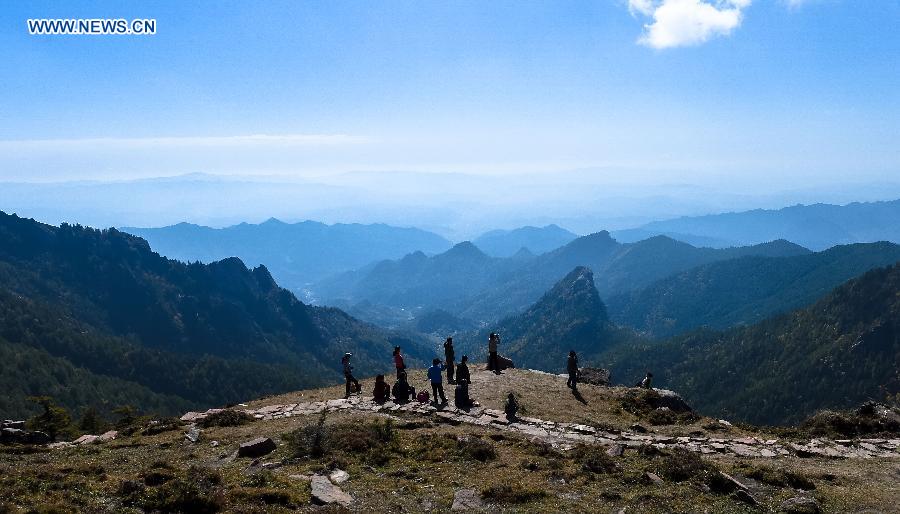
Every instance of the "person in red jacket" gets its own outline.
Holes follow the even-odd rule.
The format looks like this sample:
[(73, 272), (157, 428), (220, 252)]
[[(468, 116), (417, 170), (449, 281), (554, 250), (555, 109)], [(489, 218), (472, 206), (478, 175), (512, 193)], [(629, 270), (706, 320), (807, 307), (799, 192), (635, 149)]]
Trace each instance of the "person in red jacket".
[(393, 356), (394, 362), (396, 368), (397, 378), (399, 380), (401, 375), (406, 369), (403, 357), (401, 354), (401, 348), (398, 346), (396, 346), (393, 352)]

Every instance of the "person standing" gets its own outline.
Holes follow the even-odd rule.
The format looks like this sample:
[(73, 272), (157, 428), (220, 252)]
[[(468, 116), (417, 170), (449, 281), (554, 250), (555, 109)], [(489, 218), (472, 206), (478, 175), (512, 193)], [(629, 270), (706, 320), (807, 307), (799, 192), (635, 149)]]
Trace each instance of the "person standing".
[(577, 387), (578, 369), (578, 361), (576, 353), (573, 349), (569, 354), (567, 365), (567, 369), (569, 377), (567, 381), (567, 386), (574, 391)]
[(397, 378), (399, 381), (401, 373), (404, 373), (406, 368), (404, 360), (402, 355), (400, 346), (396, 346), (394, 349), (393, 354), (394, 363), (396, 368)]
[(433, 365), (428, 370), (428, 376), (431, 382), (433, 394), (433, 401), (437, 404), (440, 397), (440, 404), (447, 404), (447, 400), (444, 393), (442, 384), (443, 376), (443, 372), (445, 371), (446, 367), (442, 364), (440, 359), (433, 359)]
[(651, 372), (648, 371), (644, 379), (639, 383), (639, 387), (646, 389), (652, 389), (652, 380), (653, 376)]
[(463, 355), (460, 362), (456, 368), (456, 380), (458, 384), (464, 382), (470, 385), (471, 381), (470, 373), (467, 365), (468, 359), (467, 355)]
[(500, 373), (498, 357), (498, 351), (499, 335), (492, 332), (489, 336), (489, 350), (488, 369), (494, 371), (495, 375)]
[(345, 386), (345, 399), (350, 397), (351, 391), (351, 382), (354, 386), (354, 391), (360, 391), (361, 387), (357, 379), (352, 374), (353, 367), (349, 364), (353, 353), (347, 352), (342, 359), (343, 371), (346, 383)]
[(452, 337), (447, 337), (444, 345), (445, 361), (448, 384), (454, 384), (454, 372), (455, 354)]

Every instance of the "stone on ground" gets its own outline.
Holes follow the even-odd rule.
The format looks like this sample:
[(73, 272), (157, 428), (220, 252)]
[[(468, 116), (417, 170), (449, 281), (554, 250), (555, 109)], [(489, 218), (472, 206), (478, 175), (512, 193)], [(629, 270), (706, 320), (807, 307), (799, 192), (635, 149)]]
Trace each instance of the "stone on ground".
[(240, 445), (238, 452), (239, 457), (260, 457), (270, 453), (276, 449), (276, 445), (271, 438), (264, 438), (260, 437), (244, 443)]
[(814, 498), (806, 497), (795, 497), (784, 501), (779, 508), (779, 512), (783, 512), (789, 514), (817, 514), (821, 512), (821, 509), (818, 503)]
[(453, 502), (451, 509), (453, 511), (480, 510), (484, 509), (485, 505), (477, 491), (470, 489), (462, 489), (455, 492)]
[(349, 507), (353, 500), (351, 496), (329, 481), (327, 477), (320, 475), (314, 475), (311, 480), (311, 487), (312, 491), (311, 496), (313, 502), (319, 505), (324, 505), (337, 504), (345, 507)]
[(329, 479), (335, 484), (340, 484), (345, 482), (349, 480), (350, 476), (346, 471), (340, 469), (336, 469), (329, 475)]

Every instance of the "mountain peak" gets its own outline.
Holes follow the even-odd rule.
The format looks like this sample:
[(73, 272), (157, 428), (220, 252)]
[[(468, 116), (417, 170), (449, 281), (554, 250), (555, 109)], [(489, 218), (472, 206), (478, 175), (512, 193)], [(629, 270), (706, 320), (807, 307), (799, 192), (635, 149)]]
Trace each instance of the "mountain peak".
[(470, 241), (465, 241), (455, 245), (449, 250), (443, 254), (443, 256), (452, 257), (475, 258), (485, 258), (488, 256)]

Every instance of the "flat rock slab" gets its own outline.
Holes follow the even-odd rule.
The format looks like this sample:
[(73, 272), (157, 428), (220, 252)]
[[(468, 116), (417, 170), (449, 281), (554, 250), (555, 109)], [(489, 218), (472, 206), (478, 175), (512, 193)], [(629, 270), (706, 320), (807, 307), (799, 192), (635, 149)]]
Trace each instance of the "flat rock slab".
[(462, 489), (455, 492), (453, 502), (451, 509), (453, 511), (481, 510), (485, 510), (485, 505), (478, 492), (473, 489)]
[(332, 483), (327, 477), (320, 475), (314, 475), (311, 479), (311, 493), (312, 501), (319, 505), (324, 505), (337, 504), (345, 507), (349, 507), (353, 500), (351, 496)]
[(264, 438), (260, 437), (244, 443), (240, 445), (238, 452), (238, 457), (259, 457), (270, 453), (275, 450), (277, 446), (271, 438)]

